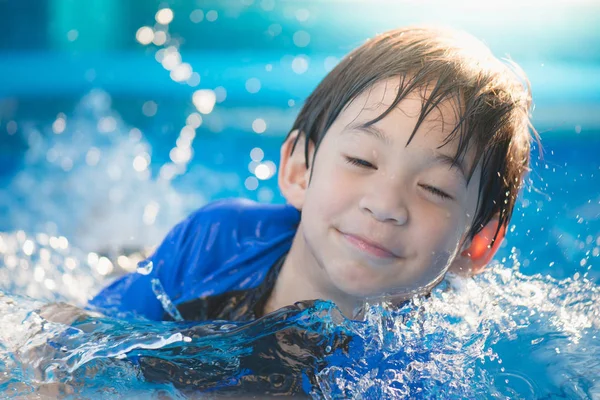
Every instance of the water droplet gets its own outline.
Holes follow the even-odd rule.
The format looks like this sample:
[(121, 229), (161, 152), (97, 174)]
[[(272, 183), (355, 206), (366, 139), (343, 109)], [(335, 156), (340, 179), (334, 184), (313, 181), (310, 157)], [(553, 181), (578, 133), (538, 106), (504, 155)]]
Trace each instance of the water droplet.
[(137, 266), (137, 273), (144, 275), (148, 275), (152, 272), (153, 268), (153, 262), (150, 260), (144, 260), (140, 262), (139, 262)]
[(155, 278), (151, 280), (152, 290), (156, 297), (160, 302), (164, 310), (176, 321), (184, 321), (184, 320), (179, 311), (173, 303), (168, 295), (164, 289), (159, 279)]

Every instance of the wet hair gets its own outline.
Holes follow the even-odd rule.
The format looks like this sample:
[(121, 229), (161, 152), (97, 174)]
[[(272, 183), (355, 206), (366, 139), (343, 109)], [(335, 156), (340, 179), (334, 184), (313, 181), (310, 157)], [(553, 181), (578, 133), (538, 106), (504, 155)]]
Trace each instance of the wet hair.
[(386, 32), (370, 40), (347, 55), (322, 81), (307, 99), (290, 132), (299, 131), (292, 148), (292, 153), (300, 137), (306, 139), (305, 154), (306, 166), (309, 167), (309, 140), (315, 144), (315, 157), (321, 141), (339, 114), (357, 97), (378, 82), (397, 77), (399, 85), (395, 100), (383, 114), (363, 125), (370, 126), (385, 118), (407, 95), (421, 91), (428, 94), (423, 99), (419, 117), (407, 145), (412, 139), (422, 123), (435, 108), (449, 100), (458, 114), (457, 124), (440, 147), (455, 140), (459, 143), (453, 162), (459, 163), (470, 149), (474, 149), (475, 161), (466, 173), (469, 181), (477, 166), (481, 163), (481, 181), (476, 213), (467, 237), (471, 238), (496, 216), (500, 222), (494, 239), (502, 227), (508, 224), (520, 189), (529, 166), (531, 140), (540, 140), (530, 121), (531, 96), (530, 85), (524, 73), (513, 61), (496, 59), (486, 46), (468, 34), (455, 30), (425, 27), (409, 27)]

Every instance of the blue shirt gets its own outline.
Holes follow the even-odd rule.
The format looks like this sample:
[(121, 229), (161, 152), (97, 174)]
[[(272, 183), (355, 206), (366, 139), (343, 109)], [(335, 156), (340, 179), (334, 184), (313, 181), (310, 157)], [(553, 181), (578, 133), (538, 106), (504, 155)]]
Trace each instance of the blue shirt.
[[(265, 277), (276, 278), (282, 260), (289, 250), (300, 219), (300, 212), (290, 205), (268, 205), (242, 199), (228, 199), (213, 202), (199, 209), (173, 228), (148, 261), (152, 261), (152, 270), (147, 275), (132, 273), (122, 277), (96, 295), (88, 304), (110, 315), (132, 313), (154, 320), (170, 319), (151, 286), (158, 280), (169, 298), (182, 313), (184, 319), (221, 319), (226, 315), (243, 320), (254, 315), (239, 307), (241, 295), (246, 298), (262, 285), (262, 296), (274, 282), (272, 278), (267, 285)], [(211, 298), (220, 300), (207, 304), (206, 300)], [(211, 304), (221, 307), (217, 313)], [(222, 309), (223, 304), (229, 310), (226, 314)], [(229, 299), (230, 303), (223, 303), (223, 299)], [(238, 309), (232, 314), (231, 309)]]

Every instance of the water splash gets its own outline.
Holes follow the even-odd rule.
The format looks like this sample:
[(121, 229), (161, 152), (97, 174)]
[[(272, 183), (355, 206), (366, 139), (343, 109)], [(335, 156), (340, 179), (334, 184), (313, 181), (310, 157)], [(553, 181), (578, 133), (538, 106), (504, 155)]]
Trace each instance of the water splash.
[(91, 293), (98, 291), (105, 279), (104, 275), (97, 269), (99, 258), (95, 253), (86, 254), (77, 248), (71, 246), (66, 238), (44, 234), (29, 235), (22, 231), (14, 233), (0, 233), (0, 290), (13, 295), (27, 296), (35, 299), (49, 302), (66, 301), (80, 305), (86, 304)]
[[(384, 398), (408, 397), (428, 398), (510, 396), (515, 397), (514, 389), (519, 388), (516, 398), (538, 398), (561, 392), (580, 399), (600, 391), (600, 384), (594, 379), (600, 372), (600, 364), (592, 360), (600, 349), (596, 338), (600, 330), (600, 289), (590, 281), (558, 280), (540, 276), (527, 277), (517, 271), (499, 265), (473, 280), (450, 278), (427, 299), (415, 301), (399, 310), (372, 308), (367, 315), (368, 329), (356, 332), (365, 339), (363, 347), (355, 359), (360, 361), (350, 367), (329, 366), (317, 375), (320, 389), (331, 398), (343, 397)], [(569, 351), (568, 359), (557, 360), (556, 347)], [(564, 374), (571, 379), (559, 379)], [(549, 356), (556, 360), (549, 363)]]
[[(556, 280), (545, 276), (525, 276), (515, 269), (496, 264), (491, 270), (473, 279), (450, 277), (426, 298), (416, 299), (396, 310), (388, 304), (369, 305), (363, 321), (347, 320), (331, 302), (318, 302), (285, 309), (250, 323), (213, 322), (201, 323), (158, 323), (142, 320), (127, 322), (100, 316), (83, 317), (71, 326), (48, 320), (40, 310), (45, 303), (5, 294), (0, 296), (1, 324), (6, 327), (0, 335), (2, 368), (11, 377), (4, 386), (14, 388), (18, 380), (23, 388), (13, 393), (35, 392), (41, 385), (58, 384), (73, 388), (78, 393), (96, 392), (109, 375), (124, 392), (163, 387), (162, 379), (172, 379), (178, 390), (169, 389), (181, 396), (189, 390), (215, 390), (238, 393), (256, 390), (257, 376), (253, 372), (270, 365), (271, 375), (284, 372), (281, 379), (259, 389), (268, 391), (293, 385), (304, 373), (312, 383), (312, 395), (316, 398), (466, 398), (497, 396), (536, 398), (564, 393), (573, 398), (586, 398), (600, 393), (599, 383), (594, 380), (600, 373), (596, 355), (600, 353), (600, 288), (583, 279)], [(187, 386), (175, 380), (184, 375), (193, 383)]]
[(164, 310), (176, 321), (184, 321), (184, 320), (179, 311), (170, 298), (164, 289), (159, 279), (153, 278), (151, 281), (152, 289), (153, 293), (160, 302)]
[(138, 263), (137, 266), (136, 272), (142, 275), (148, 275), (152, 272), (153, 268), (153, 262), (150, 260), (143, 260)]
[(95, 90), (84, 97), (71, 114), (57, 117), (65, 124), (59, 132), (52, 127), (39, 128), (32, 124), (24, 125), (23, 133), (28, 144), (25, 160), (26, 167), (19, 171), (5, 191), (0, 191), (0, 207), (11, 211), (4, 223), (27, 232), (43, 232), (49, 235), (66, 237), (83, 250), (116, 255), (124, 249), (140, 249), (159, 242), (173, 224), (206, 202), (201, 195), (189, 193), (180, 193), (173, 188), (170, 181), (152, 173), (150, 166), (152, 149), (140, 130), (128, 126), (111, 107), (111, 97), (103, 91)]

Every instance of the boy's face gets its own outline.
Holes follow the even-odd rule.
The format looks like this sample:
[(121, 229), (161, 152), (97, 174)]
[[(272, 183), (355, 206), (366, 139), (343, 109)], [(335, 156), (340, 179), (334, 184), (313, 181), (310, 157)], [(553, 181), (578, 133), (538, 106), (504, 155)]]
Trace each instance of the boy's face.
[(431, 112), (408, 145), (409, 138), (416, 124), (423, 99), (417, 92), (403, 100), (396, 109), (366, 131), (355, 127), (382, 114), (393, 101), (397, 92), (397, 80), (389, 80), (377, 84), (356, 99), (340, 114), (323, 139), (312, 166), (310, 182), (304, 193), (300, 232), (306, 268), (330, 290), (346, 295), (364, 298), (386, 294), (403, 295), (416, 291), (428, 290), (442, 278), (460, 249), (475, 212), (479, 186), (479, 167), (468, 185), (464, 171), (470, 171), (473, 154), (468, 153), (461, 167), (452, 167), (450, 161), (456, 152), (457, 142), (441, 145), (458, 122), (452, 104), (446, 103)]

